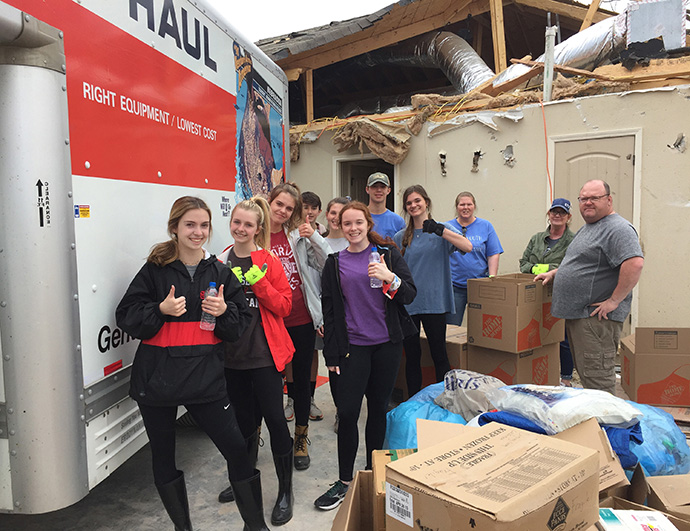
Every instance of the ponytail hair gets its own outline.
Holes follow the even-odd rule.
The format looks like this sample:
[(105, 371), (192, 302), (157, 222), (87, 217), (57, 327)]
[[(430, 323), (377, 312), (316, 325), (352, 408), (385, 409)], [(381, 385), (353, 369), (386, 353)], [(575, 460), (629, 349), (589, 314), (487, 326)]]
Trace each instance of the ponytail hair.
[(407, 211), (406, 205), (408, 197), (413, 193), (417, 193), (426, 201), (427, 217), (430, 217), (431, 209), (431, 200), (423, 186), (419, 185), (412, 185), (404, 190), (403, 195), (403, 209), (408, 222), (402, 240), (402, 249), (401, 251), (403, 255), (411, 242), (414, 234), (414, 221)]
[(262, 197), (258, 196), (254, 196), (247, 200), (243, 200), (234, 207), (232, 212), (231, 221), (236, 209), (242, 209), (256, 214), (257, 218), (257, 225), (259, 229), (254, 238), (256, 245), (261, 248), (270, 250), (270, 208), (269, 203)]
[(211, 221), (212, 214), (210, 209), (207, 205), (201, 198), (190, 196), (184, 196), (177, 199), (173, 204), (170, 211), (167, 227), (167, 232), (171, 239), (165, 242), (154, 245), (146, 261), (162, 267), (171, 263), (178, 259), (179, 255), (177, 235), (174, 231), (178, 228), (180, 219), (190, 210), (199, 209), (205, 210), (208, 214), (209, 218), (209, 238), (212, 230)]
[(339, 214), (339, 222), (342, 227), (342, 218), (344, 213), (350, 209), (361, 211), (364, 215), (365, 219), (367, 222), (367, 238), (369, 241), (377, 246), (396, 246), (392, 239), (383, 237), (373, 230), (374, 222), (368, 208), (364, 203), (355, 200), (344, 205)]

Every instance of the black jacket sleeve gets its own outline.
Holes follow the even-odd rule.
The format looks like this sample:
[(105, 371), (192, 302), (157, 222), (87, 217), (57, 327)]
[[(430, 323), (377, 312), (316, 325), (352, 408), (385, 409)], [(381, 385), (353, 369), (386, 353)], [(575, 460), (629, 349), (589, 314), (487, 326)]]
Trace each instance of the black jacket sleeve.
[(338, 347), (338, 340), (336, 327), (335, 310), (334, 304), (339, 296), (339, 288), (336, 275), (336, 263), (334, 255), (330, 255), (327, 259), (323, 269), (321, 278), (322, 290), (321, 298), (324, 323), (324, 344), (323, 353), (327, 366), (338, 366), (340, 354)]
[(251, 320), (251, 315), (248, 307), (243, 289), (235, 275), (231, 272), (229, 268), (217, 265), (220, 270), (219, 283), (224, 286), (224, 297), (227, 307), (227, 311), (216, 319), (215, 335), (219, 338), (225, 341), (232, 342), (237, 341), (248, 326)]
[(415, 299), (417, 292), (412, 275), (406, 262), (397, 248), (391, 246), (386, 254), (387, 267), (396, 275), (400, 278), (401, 284), (392, 300), (399, 305), (405, 305), (409, 304)]
[(149, 339), (155, 336), (164, 324), (166, 320), (164, 315), (160, 312), (159, 305), (163, 299), (158, 300), (157, 290), (153, 278), (155, 265), (147, 263), (140, 270), (132, 281), (116, 310), (116, 321), (118, 326), (132, 337), (140, 339)]

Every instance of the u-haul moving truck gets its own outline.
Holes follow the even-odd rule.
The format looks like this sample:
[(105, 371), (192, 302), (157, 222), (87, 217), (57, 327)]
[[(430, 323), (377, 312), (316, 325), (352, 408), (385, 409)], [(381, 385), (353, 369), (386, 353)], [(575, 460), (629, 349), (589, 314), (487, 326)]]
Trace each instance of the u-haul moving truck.
[(214, 233), (206, 247), (217, 254), (230, 242), (229, 213), (237, 200), (268, 191), (285, 176), (287, 139), (287, 80), (279, 68), (200, 0), (8, 0), (0, 3), (0, 359), (0, 512), (41, 513), (74, 504), (146, 443), (146, 437), (136, 404), (127, 396), (130, 368), (137, 342), (115, 326), (114, 308), (154, 243), (168, 239), (165, 230), (171, 202), (183, 195), (200, 195), (212, 208)]

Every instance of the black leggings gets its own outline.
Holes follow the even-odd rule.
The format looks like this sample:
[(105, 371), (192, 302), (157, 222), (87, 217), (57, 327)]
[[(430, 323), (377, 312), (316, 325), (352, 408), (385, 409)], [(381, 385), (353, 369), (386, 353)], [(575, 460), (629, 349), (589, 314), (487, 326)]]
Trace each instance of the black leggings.
[(225, 369), (225, 373), (228, 395), (235, 411), (240, 429), (245, 439), (249, 438), (257, 429), (255, 405), (258, 405), (266, 423), (270, 436), (272, 453), (276, 456), (286, 455), (292, 447), (292, 442), (283, 409), (283, 384), (281, 375), (273, 365), (272, 367), (245, 370)]
[(365, 431), (367, 469), (371, 469), (371, 452), (382, 448), (385, 436), (387, 408), (397, 375), (402, 354), (402, 343), (386, 343), (369, 346), (350, 345), (349, 357), (340, 358), (340, 374), (337, 380), (337, 409), (339, 417), (338, 442), (339, 480), (350, 482), (353, 478), (353, 471), (359, 440), (358, 422), (363, 397), (367, 396), (367, 419)]
[[(445, 375), (450, 369), (446, 348), (446, 314), (418, 314), (411, 317), (418, 330), (422, 330), (419, 323), (423, 324), (435, 368), (436, 383), (443, 381)], [(421, 355), (421, 345), (419, 332), (404, 339), (404, 345), (406, 360), (406, 379), (408, 391), (410, 397), (420, 391), (422, 386)]]
[(294, 401), (295, 419), (296, 425), (303, 426), (307, 426), (309, 421), (309, 414), (311, 402), (311, 370), (315, 341), (316, 332), (311, 322), (307, 324), (287, 328), (289, 334), (292, 340), (295, 350), (292, 361), (292, 365), (294, 388)]
[[(232, 406), (227, 399), (201, 404), (184, 405), (196, 422), (207, 434), (227, 461), (229, 476), (232, 481), (246, 479), (252, 476), (254, 472), (249, 461), (243, 436), (238, 426)], [(158, 407), (138, 404), (150, 443), (154, 480), (157, 486), (165, 485), (180, 476), (175, 461), (175, 427), (177, 406)]]

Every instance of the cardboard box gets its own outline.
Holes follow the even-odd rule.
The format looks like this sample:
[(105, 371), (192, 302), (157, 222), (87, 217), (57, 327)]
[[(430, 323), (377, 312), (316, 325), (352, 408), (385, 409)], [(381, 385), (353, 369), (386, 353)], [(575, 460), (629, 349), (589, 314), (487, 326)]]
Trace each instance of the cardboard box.
[(686, 521), (690, 526), (690, 475), (660, 476), (647, 477), (646, 480), (649, 486), (648, 505), (651, 507)]
[(668, 519), (665, 515), (658, 511), (621, 509), (599, 508), (600, 516), (599, 527), (604, 531), (677, 531), (677, 529)]
[(372, 471), (367, 471), (357, 470), (351, 483), (345, 498), (334, 518), (332, 526), (332, 531), (373, 531), (373, 475)]
[(547, 344), (558, 343), (564, 339), (565, 327), (563, 320), (554, 318), (551, 314), (551, 289), (544, 289), (542, 282), (534, 282), (534, 275), (520, 273), (499, 276), (492, 278), (468, 279), (468, 344), (515, 353), (540, 347)]
[[(619, 497), (609, 497), (600, 501), (600, 508), (607, 507), (615, 509), (630, 510), (649, 511), (653, 510), (648, 507)], [(676, 528), (679, 531), (690, 531), (690, 524), (672, 515), (661, 512)], [(601, 527), (596, 529), (600, 531)]]
[[(446, 349), (451, 369), (467, 369), (467, 330), (465, 327), (448, 324), (446, 331)], [(436, 382), (435, 367), (431, 356), (427, 339), (423, 327), (420, 334), (422, 353), (420, 362), (422, 371), (422, 388), (423, 388)], [(407, 389), (405, 366), (405, 356), (403, 355), (394, 388), (394, 393), (393, 398), (396, 402), (400, 403), (410, 398)]]
[(690, 406), (690, 328), (638, 328), (635, 334), (621, 340), (622, 387), (631, 399), (637, 402), (660, 406), (664, 405), (677, 406)]
[(598, 458), (596, 450), (511, 427), (491, 423), (482, 427), (470, 429), (458, 436), (387, 465), (386, 470), (386, 530), (392, 531), (416, 529), (494, 531), (523, 529), (533, 531), (580, 531), (598, 522)]
[(560, 379), (560, 345), (556, 343), (515, 354), (510, 352), (481, 347), (472, 344), (468, 346), (468, 370), (496, 377), (508, 385), (533, 383), (539, 385), (559, 385)]
[[(587, 447), (599, 452), (599, 492), (609, 491), (610, 489), (627, 487), (629, 482), (617, 456), (610, 445), (607, 435), (593, 417), (583, 422), (551, 437)], [(464, 430), (473, 429), (463, 425), (424, 419), (417, 419), (418, 446), (420, 451), (462, 434)]]
[(611, 446), (608, 437), (603, 429), (599, 425), (596, 419), (591, 418), (560, 433), (551, 436), (557, 439), (563, 440), (591, 448), (597, 450), (599, 457), (599, 492), (614, 487), (629, 485), (625, 472), (621, 466), (618, 458)]
[(373, 492), (373, 526), (374, 531), (385, 531), (385, 496), (386, 488), (385, 469), (387, 464), (412, 454), (416, 452), (416, 449), (400, 449), (398, 450), (375, 450), (372, 454)]

